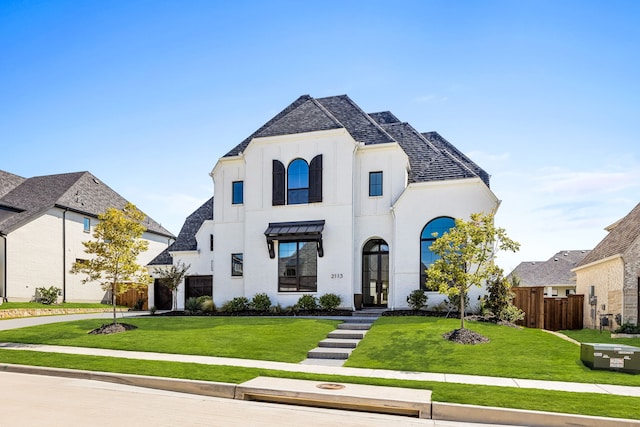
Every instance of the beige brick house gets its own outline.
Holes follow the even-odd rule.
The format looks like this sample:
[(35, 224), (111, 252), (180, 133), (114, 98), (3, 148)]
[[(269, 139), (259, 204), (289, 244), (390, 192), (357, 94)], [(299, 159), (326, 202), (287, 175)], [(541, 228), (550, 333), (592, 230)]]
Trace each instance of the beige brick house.
[(637, 325), (640, 317), (640, 203), (632, 211), (623, 218), (606, 228), (608, 234), (573, 270), (576, 274), (576, 293), (585, 295), (584, 326), (594, 328), (600, 327), (601, 319), (606, 318), (607, 327), (614, 328), (623, 323), (629, 323)]

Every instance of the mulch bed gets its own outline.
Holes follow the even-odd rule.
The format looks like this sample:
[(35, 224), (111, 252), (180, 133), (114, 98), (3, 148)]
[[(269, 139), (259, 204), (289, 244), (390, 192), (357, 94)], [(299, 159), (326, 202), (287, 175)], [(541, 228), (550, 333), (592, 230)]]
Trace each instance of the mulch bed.
[(335, 310), (331, 311), (313, 310), (290, 312), (282, 312), (260, 311), (251, 310), (227, 313), (225, 312), (216, 312), (212, 313), (208, 312), (197, 312), (179, 311), (177, 310), (160, 313), (156, 313), (155, 316), (219, 316), (223, 317), (236, 316), (289, 316), (338, 316), (342, 317), (347, 316), (352, 316), (354, 312), (350, 310)]
[(100, 327), (89, 332), (89, 334), (111, 334), (125, 332), (131, 330), (137, 329), (137, 327), (133, 325), (122, 323), (118, 323), (114, 324), (113, 323), (109, 324), (105, 324)]
[(447, 333), (443, 334), (443, 338), (444, 338), (450, 341), (462, 344), (469, 344), (473, 345), (477, 344), (486, 343), (490, 341), (489, 339), (480, 334), (465, 328), (460, 328)]

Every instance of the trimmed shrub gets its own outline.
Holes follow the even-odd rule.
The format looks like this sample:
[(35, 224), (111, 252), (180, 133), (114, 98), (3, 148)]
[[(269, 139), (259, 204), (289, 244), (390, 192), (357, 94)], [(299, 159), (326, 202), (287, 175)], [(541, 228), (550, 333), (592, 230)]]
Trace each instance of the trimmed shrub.
[(216, 311), (216, 308), (214, 303), (212, 297), (208, 296), (203, 296), (198, 298), (200, 305), (200, 310), (204, 313), (212, 313)]
[(499, 319), (506, 322), (513, 323), (524, 319), (525, 313), (517, 307), (513, 305), (509, 304), (509, 305), (503, 308), (499, 314)]
[(46, 305), (50, 305), (56, 303), (59, 295), (62, 289), (52, 286), (48, 288), (40, 287), (42, 288), (36, 288), (36, 302), (38, 302)]
[(268, 311), (271, 307), (271, 301), (269, 297), (266, 293), (259, 293), (254, 295), (251, 301), (251, 308), (258, 311)]
[(319, 297), (318, 301), (321, 309), (328, 311), (334, 311), (342, 302), (342, 298), (338, 295), (332, 293), (328, 293)]
[(231, 300), (226, 302), (221, 308), (222, 311), (228, 313), (234, 313), (246, 311), (250, 310), (250, 301), (245, 297), (236, 297)]
[(428, 297), (423, 289), (417, 289), (412, 291), (406, 299), (409, 306), (412, 310), (417, 311), (421, 309), (427, 305)]
[(201, 310), (200, 309), (200, 303), (197, 298), (193, 297), (186, 299), (185, 306), (185, 312), (190, 313), (196, 313)]
[(298, 309), (307, 311), (312, 310), (316, 310), (318, 307), (318, 305), (316, 297), (310, 294), (303, 294), (299, 299), (296, 305)]
[(624, 323), (618, 328), (613, 332), (615, 333), (632, 334), (640, 334), (640, 325), (634, 325), (630, 323)]

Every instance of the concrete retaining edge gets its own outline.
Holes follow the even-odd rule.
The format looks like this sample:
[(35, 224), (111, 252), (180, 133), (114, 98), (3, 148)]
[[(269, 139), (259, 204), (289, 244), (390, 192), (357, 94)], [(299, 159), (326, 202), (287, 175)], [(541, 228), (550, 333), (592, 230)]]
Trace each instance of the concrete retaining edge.
[(192, 394), (234, 399), (237, 384), (193, 380), (147, 376), (128, 374), (79, 370), (11, 364), (0, 364), (0, 371), (4, 372), (30, 374), (42, 375), (109, 382), (125, 385), (143, 387)]
[(535, 427), (577, 426), (594, 427), (619, 427), (640, 426), (640, 420), (610, 418), (537, 411), (467, 405), (447, 403), (432, 402), (432, 419), (437, 420), (462, 422), (516, 425)]
[[(577, 426), (596, 427), (605, 426), (609, 427), (640, 427), (640, 420), (599, 417), (548, 412), (479, 406), (450, 403), (432, 402), (431, 411), (431, 419), (436, 420), (459, 422), (503, 424), (536, 427)], [(42, 375), (101, 381), (141, 387), (215, 397), (235, 399), (237, 384), (138, 375), (35, 366), (11, 364), (0, 364), (0, 372)]]

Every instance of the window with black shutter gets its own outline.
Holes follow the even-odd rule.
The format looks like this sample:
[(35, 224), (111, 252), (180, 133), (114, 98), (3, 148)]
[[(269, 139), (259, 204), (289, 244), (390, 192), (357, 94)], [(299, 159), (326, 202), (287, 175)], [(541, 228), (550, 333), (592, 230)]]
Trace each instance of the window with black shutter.
[(272, 205), (274, 206), (285, 205), (285, 169), (284, 164), (277, 160), (273, 160), (272, 183)]
[(309, 203), (322, 202), (322, 155), (316, 155), (311, 161), (309, 169)]

